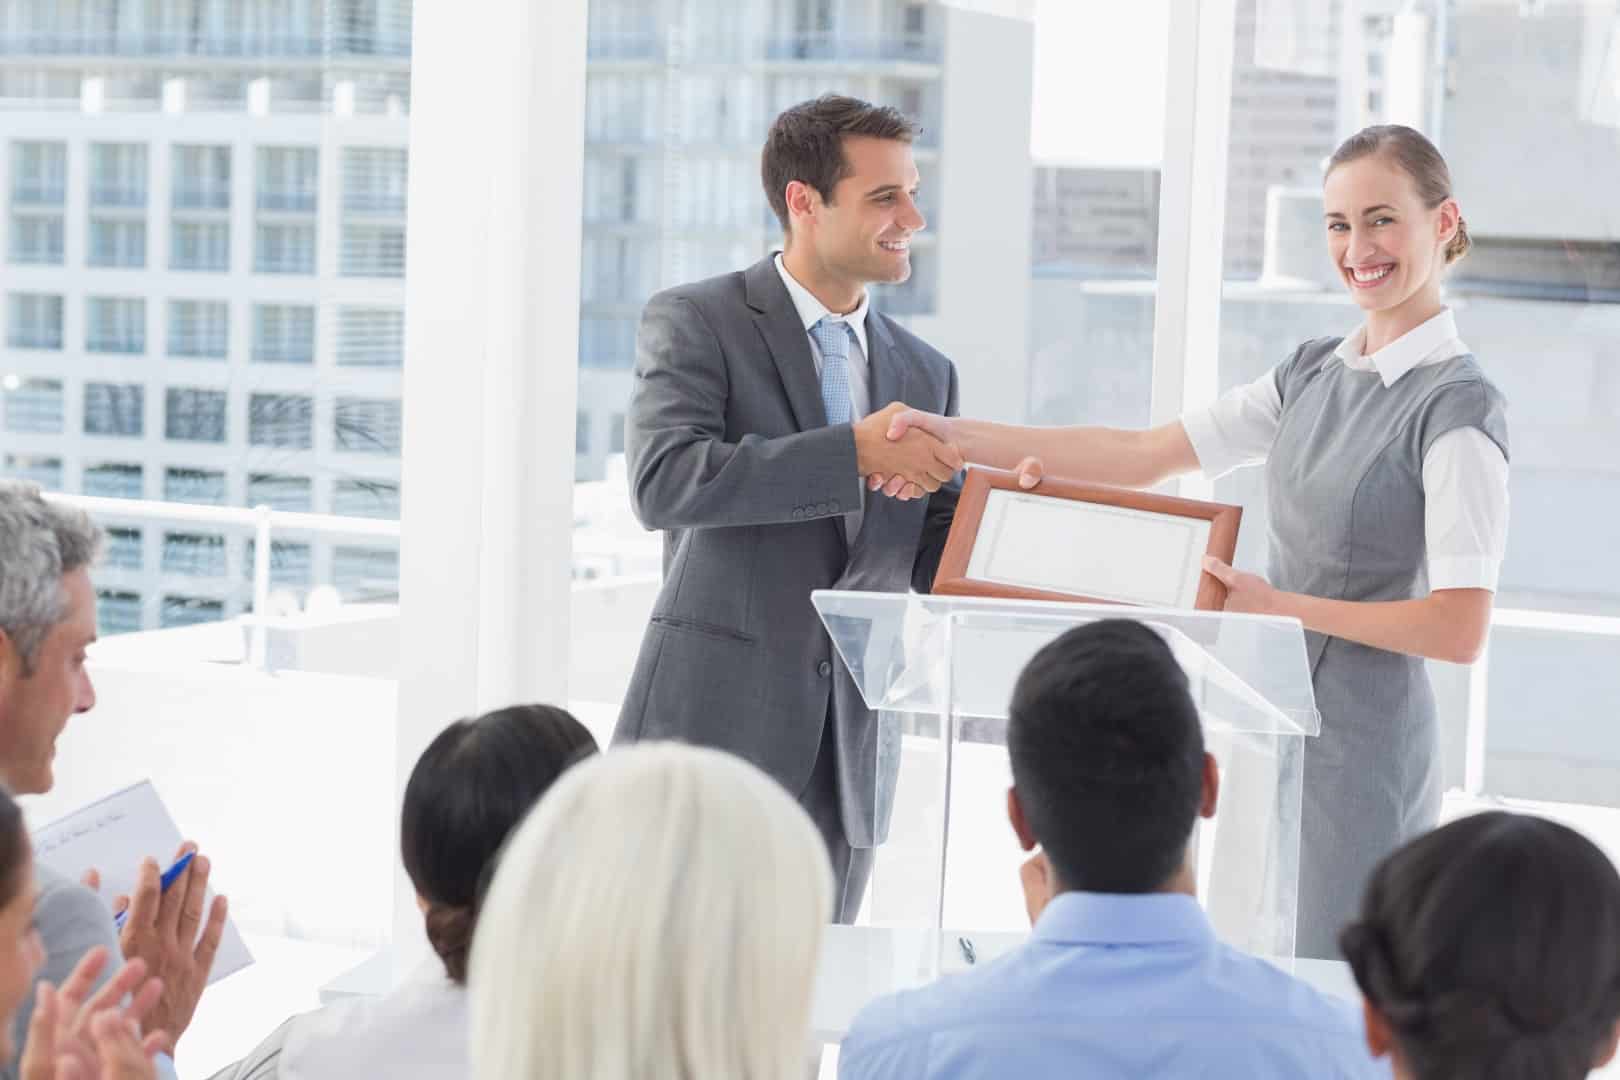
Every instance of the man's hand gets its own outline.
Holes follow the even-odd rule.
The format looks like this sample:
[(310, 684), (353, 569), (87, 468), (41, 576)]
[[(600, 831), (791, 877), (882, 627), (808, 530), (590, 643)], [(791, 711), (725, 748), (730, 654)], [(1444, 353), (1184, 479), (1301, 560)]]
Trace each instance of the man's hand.
[[(199, 938), (210, 868), (208, 858), (197, 854), (167, 891), (161, 890), (159, 865), (149, 857), (140, 866), (126, 921), (119, 939), (125, 958), (144, 960), (148, 969), (162, 981), (162, 994), (151, 1013), (151, 1024), (169, 1033), (163, 1051), (173, 1056), (174, 1044), (189, 1024), (208, 979), (225, 926), (227, 902), (223, 896), (215, 897)], [(196, 847), (189, 843), (182, 845), (177, 858)]]
[(891, 435), (891, 424), (899, 414), (910, 412), (903, 403), (896, 402), (854, 424), (858, 471), (863, 478), (878, 475), (890, 481), (913, 485), (918, 495), (935, 491), (959, 472), (964, 462), (956, 448), (924, 430), (908, 431), (897, 437)]
[(1027, 915), (1032, 926), (1036, 923), (1040, 915), (1053, 896), (1053, 875), (1050, 865), (1043, 852), (1037, 852), (1020, 866), (1020, 880), (1024, 896)]
[(159, 980), (147, 978), (143, 961), (130, 961), (87, 1002), (86, 996), (109, 959), (106, 949), (98, 947), (87, 952), (59, 990), (47, 982), (40, 982), (19, 1069), (20, 1080), (69, 1080), (74, 1077), (92, 1080), (104, 1075), (107, 1062), (94, 1035), (95, 1025), (106, 1020), (130, 1034), (127, 1041), (143, 1056), (142, 1061), (159, 1052), (167, 1038), (161, 1031), (138, 1037), (140, 1021), (155, 1005), (163, 989)]

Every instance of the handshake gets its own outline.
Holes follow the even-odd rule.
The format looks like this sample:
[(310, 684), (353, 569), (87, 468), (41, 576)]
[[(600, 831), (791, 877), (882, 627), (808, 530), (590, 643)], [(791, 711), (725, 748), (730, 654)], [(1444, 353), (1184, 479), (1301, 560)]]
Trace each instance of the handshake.
[[(913, 409), (897, 401), (853, 424), (858, 472), (866, 481), (867, 489), (903, 501), (919, 498), (935, 491), (959, 472), (967, 462), (959, 444), (958, 419)], [(1043, 472), (1039, 459), (1027, 456), (1015, 466), (1021, 488), (1034, 488)]]

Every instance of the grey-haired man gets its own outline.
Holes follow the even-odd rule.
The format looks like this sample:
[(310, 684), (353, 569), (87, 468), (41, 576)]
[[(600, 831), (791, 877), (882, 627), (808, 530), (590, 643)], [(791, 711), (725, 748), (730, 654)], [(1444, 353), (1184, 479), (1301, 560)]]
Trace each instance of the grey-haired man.
[[(56, 741), (73, 715), (89, 711), (97, 700), (86, 666), (86, 649), (97, 637), (95, 596), (89, 573), (101, 545), (101, 532), (85, 514), (48, 502), (32, 484), (0, 480), (0, 780), (16, 795), (41, 794), (53, 787)], [(44, 946), (45, 963), (35, 977), (60, 985), (89, 950), (104, 945), (112, 958), (96, 985), (109, 979), (126, 958), (141, 957), (151, 973), (163, 979), (163, 996), (145, 1018), (146, 1028), (168, 1032), (167, 1053), (159, 1055), (160, 1072), (173, 1076), (173, 1044), (189, 1023), (206, 982), (224, 926), (224, 900), (218, 899), (202, 925), (209, 861), (199, 856), (166, 893), (156, 889), (157, 866), (148, 859), (141, 867), (132, 908), (121, 936), (115, 928), (112, 912), (97, 893), (38, 864), (34, 926)], [(14, 1045), (21, 1049), (35, 998), (30, 992), (18, 1014)], [(16, 1077), (18, 1062), (0, 1062), (0, 1077)]]

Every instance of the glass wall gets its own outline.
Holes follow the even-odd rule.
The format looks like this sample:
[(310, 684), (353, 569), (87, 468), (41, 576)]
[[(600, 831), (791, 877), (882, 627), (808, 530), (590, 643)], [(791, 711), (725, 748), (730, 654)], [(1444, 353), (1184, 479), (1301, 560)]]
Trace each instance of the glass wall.
[[(1509, 403), (1511, 526), (1497, 601), (1501, 609), (1486, 664), (1474, 671), (1432, 664), (1443, 712), (1449, 784), (1464, 783), (1468, 714), (1487, 725), (1485, 791), (1552, 800), (1620, 804), (1620, 751), (1592, 706), (1616, 700), (1620, 626), (1582, 616), (1620, 616), (1620, 511), (1620, 331), (1620, 231), (1605, 178), (1620, 178), (1620, 89), (1612, 45), (1620, 25), (1614, 6), (1565, 1), (1520, 5), (1458, 0), (1391, 5), (1366, 0), (1330, 6), (1239, 0), (1232, 92), (1219, 383), (1223, 389), (1259, 377), (1309, 337), (1349, 335), (1361, 321), (1327, 252), (1321, 193), (1322, 164), (1341, 138), (1370, 123), (1405, 123), (1425, 131), (1445, 155), (1474, 247), (1451, 271), (1444, 291), (1462, 337)], [(1262, 470), (1248, 468), (1218, 483), (1216, 497), (1246, 505), (1239, 560), (1263, 566), (1266, 517)]]

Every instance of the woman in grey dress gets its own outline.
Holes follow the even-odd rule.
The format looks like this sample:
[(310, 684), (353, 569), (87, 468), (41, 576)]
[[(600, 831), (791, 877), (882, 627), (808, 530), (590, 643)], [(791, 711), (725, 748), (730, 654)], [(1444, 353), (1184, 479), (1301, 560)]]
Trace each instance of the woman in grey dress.
[[(916, 425), (957, 444), (966, 460), (1019, 471), (1029, 487), (1045, 472), (1142, 488), (1196, 469), (1212, 479), (1240, 466), (1265, 463), (1270, 522), (1268, 578), (1208, 560), (1205, 568), (1229, 586), (1228, 611), (1292, 615), (1303, 622), (1322, 732), (1306, 744), (1297, 949), (1301, 956), (1336, 957), (1335, 937), (1378, 858), (1437, 822), (1442, 777), (1434, 700), (1422, 660), (1471, 663), (1485, 643), (1507, 527), (1507, 442), (1504, 399), (1476, 364), (1439, 292), (1444, 268), (1468, 251), (1468, 235), (1443, 158), (1424, 136), (1409, 128), (1390, 125), (1365, 129), (1345, 142), (1331, 159), (1323, 182), (1326, 249), (1365, 321), (1348, 336), (1307, 340), (1271, 372), (1174, 422), (1149, 430), (1015, 427), (908, 412), (897, 418), (891, 438)], [(906, 497), (902, 485), (874, 478), (891, 496)]]

